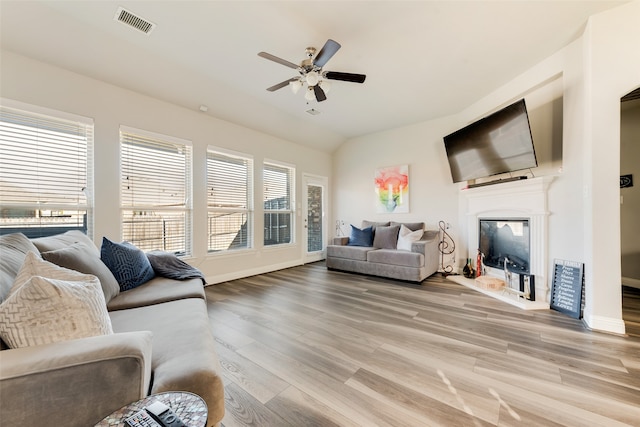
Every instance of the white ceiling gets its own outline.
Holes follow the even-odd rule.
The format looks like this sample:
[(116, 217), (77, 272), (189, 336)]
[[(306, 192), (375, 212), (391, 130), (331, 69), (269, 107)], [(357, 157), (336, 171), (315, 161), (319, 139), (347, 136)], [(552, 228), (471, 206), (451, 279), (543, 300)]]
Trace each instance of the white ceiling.
[[(577, 38), (584, 29), (588, 16), (618, 5), (625, 1), (540, 0), (536, 1), (363, 1), (152, 1), (14, 1), (0, 0), (0, 38), (3, 48), (197, 111), (201, 104), (209, 106), (208, 114), (330, 153), (348, 138), (453, 114), (465, 108)], [(334, 81), (326, 102), (307, 104), (301, 92), (295, 95), (287, 88), (267, 93), (266, 88), (296, 75), (296, 71), (256, 56), (262, 50), (297, 64), (304, 59), (307, 45), (320, 49), (329, 37), (343, 46), (323, 69), (368, 75), (365, 84)], [(119, 5), (158, 25), (151, 34), (145, 35), (113, 20)], [(304, 112), (313, 107), (322, 113), (314, 116)]]

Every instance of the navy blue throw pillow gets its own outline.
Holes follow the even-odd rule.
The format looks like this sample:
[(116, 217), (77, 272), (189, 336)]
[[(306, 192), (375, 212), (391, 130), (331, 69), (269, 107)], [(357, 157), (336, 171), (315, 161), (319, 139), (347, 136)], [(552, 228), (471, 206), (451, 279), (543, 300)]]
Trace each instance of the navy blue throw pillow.
[(371, 247), (373, 244), (373, 232), (372, 227), (368, 227), (363, 229), (360, 229), (352, 225), (351, 226), (351, 233), (349, 239), (348, 246), (360, 246)]
[(143, 251), (128, 242), (119, 243), (115, 243), (104, 237), (101, 248), (101, 260), (107, 266), (114, 276), (119, 284), (121, 291), (125, 291), (139, 286), (155, 277), (154, 271), (147, 257)]

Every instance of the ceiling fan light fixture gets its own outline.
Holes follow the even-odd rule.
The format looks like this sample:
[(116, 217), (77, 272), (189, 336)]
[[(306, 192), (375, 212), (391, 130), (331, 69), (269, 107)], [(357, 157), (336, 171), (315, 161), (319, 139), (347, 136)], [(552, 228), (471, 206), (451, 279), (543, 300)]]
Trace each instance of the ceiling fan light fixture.
[(331, 84), (329, 81), (325, 80), (321, 80), (319, 83), (319, 85), (323, 90), (326, 93), (324, 94), (328, 94), (329, 93), (331, 88)]
[(300, 89), (302, 88), (303, 84), (300, 80), (295, 80), (288, 83), (291, 89), (294, 94), (297, 94)]
[(319, 81), (319, 77), (317, 72), (308, 72), (306, 76), (306, 81), (309, 86), (315, 86)]
[(307, 101), (312, 101), (316, 99), (315, 96), (315, 94), (312, 86), (309, 86), (304, 96)]
[(312, 47), (306, 49), (307, 58), (298, 65), (265, 52), (259, 52), (258, 56), (296, 70), (299, 75), (279, 83), (267, 88), (267, 91), (272, 92), (281, 89), (286, 86), (290, 87), (291, 91), (295, 94), (304, 88), (304, 96), (307, 101), (317, 101), (319, 104), (327, 99), (326, 95), (331, 89), (331, 80), (336, 80), (357, 83), (364, 83), (366, 75), (341, 72), (327, 71), (323, 71), (324, 66), (342, 46), (332, 39), (328, 39), (320, 51), (316, 54), (316, 49)]

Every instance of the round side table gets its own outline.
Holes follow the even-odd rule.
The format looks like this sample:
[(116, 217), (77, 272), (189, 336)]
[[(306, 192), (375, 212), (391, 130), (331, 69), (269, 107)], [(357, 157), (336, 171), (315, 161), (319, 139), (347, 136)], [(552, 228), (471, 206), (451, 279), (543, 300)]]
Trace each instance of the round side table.
[(195, 394), (188, 392), (166, 392), (151, 395), (138, 401), (125, 406), (109, 415), (94, 426), (97, 427), (129, 427), (125, 420), (140, 410), (143, 409), (156, 401), (160, 401), (170, 407), (175, 414), (189, 427), (206, 427), (208, 414), (207, 405), (201, 397)]

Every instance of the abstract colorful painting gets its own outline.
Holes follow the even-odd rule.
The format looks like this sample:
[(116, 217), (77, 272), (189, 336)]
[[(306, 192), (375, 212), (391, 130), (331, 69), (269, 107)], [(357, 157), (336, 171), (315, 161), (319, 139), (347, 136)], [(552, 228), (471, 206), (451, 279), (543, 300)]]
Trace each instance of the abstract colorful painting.
[(379, 213), (409, 213), (409, 186), (408, 165), (399, 165), (401, 166), (386, 167), (377, 169), (375, 175), (376, 211)]

